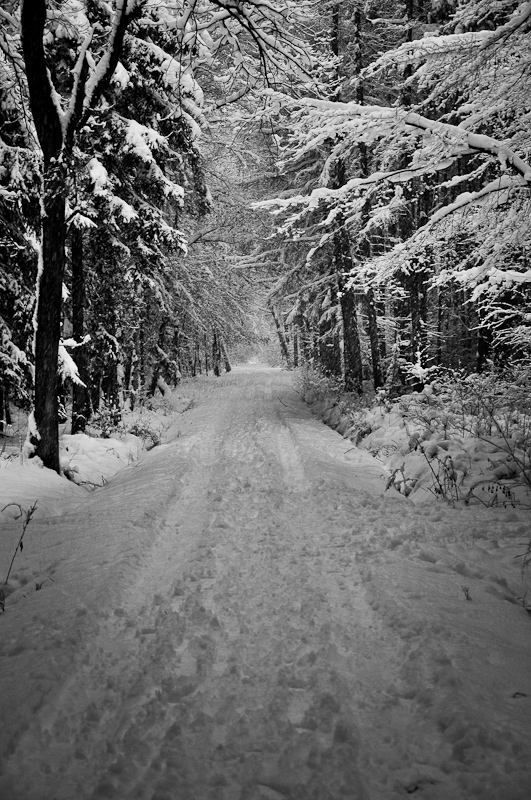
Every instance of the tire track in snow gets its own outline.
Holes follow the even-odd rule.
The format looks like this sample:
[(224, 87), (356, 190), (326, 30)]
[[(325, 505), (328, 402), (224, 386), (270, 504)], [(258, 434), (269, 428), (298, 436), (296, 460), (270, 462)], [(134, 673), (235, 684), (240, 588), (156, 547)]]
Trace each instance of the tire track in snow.
[[(365, 467), (337, 461), (338, 436), (319, 426), (317, 439), (308, 436), (309, 414), (287, 391), (287, 378), (274, 371), (230, 374), (216, 381), (198, 381), (197, 407), (188, 415), (190, 432), (169, 446), (179, 462), (173, 499), (154, 527), (154, 544), (116, 596), (111, 592), (96, 635), (87, 644), (80, 664), (53, 703), (45, 706), (13, 755), (10, 770), (20, 778), (11, 800), (97, 800), (101, 798), (161, 800), (377, 800), (396, 796), (391, 776), (406, 764), (429, 762), (441, 739), (436, 730), (416, 729), (416, 715), (398, 706), (385, 687), (397, 682), (408, 645), (393, 639), (368, 603), (356, 551), (359, 522), (367, 522), (364, 494), (355, 488)], [(451, 779), (425, 769), (427, 786), (443, 782), (443, 794), (423, 793), (423, 798), (462, 798)], [(396, 730), (406, 730), (409, 740), (397, 741)], [(31, 762), (31, 773), (24, 777), (24, 766)], [(279, 391), (291, 409), (278, 402)], [(39, 755), (31, 761), (32, 747)]]

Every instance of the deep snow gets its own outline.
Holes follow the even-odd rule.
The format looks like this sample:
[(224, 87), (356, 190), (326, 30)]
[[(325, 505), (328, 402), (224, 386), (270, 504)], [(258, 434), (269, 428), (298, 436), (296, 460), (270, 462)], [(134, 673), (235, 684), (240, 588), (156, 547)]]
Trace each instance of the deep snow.
[[(192, 406), (175, 397), (177, 412), (166, 418), (165, 443), (146, 453), (131, 436), (127, 442), (65, 440), (73, 477), (115, 475), (94, 492), (33, 466), (10, 461), (0, 472), (0, 508), (13, 501), (26, 509), (39, 500), (10, 577), (4, 613), (0, 615), (0, 795), (3, 800), (81, 800), (92, 798), (163, 800), (390, 800), (414, 794), (425, 800), (527, 800), (531, 792), (531, 618), (521, 603), (531, 581), (520, 565), (530, 537), (529, 510), (478, 507), (455, 508), (435, 499), (420, 506), (386, 486), (388, 475), (381, 464), (315, 419), (295, 391), (288, 372), (247, 366), (217, 379), (202, 377), (182, 384)], [(17, 506), (9, 507), (0, 524), (0, 582), (4, 579), (22, 528)], [(100, 449), (97, 469), (91, 459), (91, 449)]]

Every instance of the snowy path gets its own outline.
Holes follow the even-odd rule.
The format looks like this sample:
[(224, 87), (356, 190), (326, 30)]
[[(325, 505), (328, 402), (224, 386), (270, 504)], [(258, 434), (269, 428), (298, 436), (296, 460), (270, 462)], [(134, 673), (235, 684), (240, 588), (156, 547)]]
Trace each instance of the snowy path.
[[(33, 572), (44, 580), (41, 590), (15, 598), (0, 623), (11, 637), (0, 644), (3, 770), (0, 774), (2, 800), (83, 800), (93, 798), (160, 800), (390, 800), (414, 794), (424, 800), (518, 800), (529, 796), (530, 677), (529, 650), (519, 651), (513, 636), (530, 637), (531, 625), (525, 611), (489, 592), (494, 611), (468, 602), (458, 590), (464, 578), (448, 556), (434, 557), (422, 542), (462, 521), (458, 515), (446, 523), (438, 512), (422, 512), (399, 495), (384, 495), (385, 482), (374, 461), (313, 419), (291, 387), (289, 376), (277, 370), (236, 370), (220, 379), (199, 381), (195, 408), (183, 414), (178, 437), (126, 470), (69, 516), (32, 523), (31, 536), (50, 540)], [(478, 671), (489, 669), (482, 642), (471, 641), (471, 631), (481, 631), (483, 611), (498, 614), (511, 653), (497, 652), (507, 684), (499, 695), (474, 697)], [(456, 586), (455, 605), (437, 609), (437, 592), (450, 581)], [(475, 619), (461, 628), (460, 618), (468, 613)], [(499, 663), (490, 681), (498, 689)], [(487, 523), (476, 517), (477, 534)], [(30, 528), (25, 552), (31, 550)]]

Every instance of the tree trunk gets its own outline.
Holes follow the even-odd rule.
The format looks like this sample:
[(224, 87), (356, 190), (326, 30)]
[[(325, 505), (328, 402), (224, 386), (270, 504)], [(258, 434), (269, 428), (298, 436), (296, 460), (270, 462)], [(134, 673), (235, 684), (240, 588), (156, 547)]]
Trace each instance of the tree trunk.
[(370, 345), (374, 388), (377, 389), (383, 385), (383, 381), (380, 360), (380, 347), (377, 323), (377, 317), (375, 305), (374, 292), (372, 288), (366, 291), (365, 297), (368, 325), (368, 330)]
[(295, 369), (299, 366), (299, 335), (297, 326), (294, 326), (292, 334), (293, 344), (293, 363)]
[(219, 339), (221, 354), (225, 370), (227, 373), (231, 371), (232, 368), (231, 365), (227, 349), (223, 340), (221, 338)]
[[(342, 361), (341, 356), (340, 325), (338, 319), (339, 313), (335, 311), (335, 318), (330, 315), (323, 319), (322, 316), (319, 322), (319, 361), (324, 373), (329, 376), (341, 378), (343, 374)], [(335, 283), (331, 288), (328, 298), (330, 306), (338, 308), (339, 304), (337, 289)]]
[(443, 363), (442, 356), (443, 325), (443, 314), (442, 295), (441, 288), (438, 286), (436, 290), (437, 294), (437, 332), (436, 353), (435, 362), (438, 367)]
[(58, 394), (58, 352), (61, 328), (62, 287), (65, 258), (65, 196), (66, 171), (62, 161), (52, 161), (44, 166), (42, 240), (42, 260), (37, 281), (37, 298), (35, 344), (35, 390), (34, 413), (36, 432), (31, 433), (30, 442), (35, 448), (34, 453), (41, 459), (44, 467), (60, 472), (59, 455), (58, 416), (59, 407)]
[(361, 395), (363, 391), (363, 375), (361, 351), (357, 318), (357, 305), (355, 293), (352, 289), (346, 290), (342, 289), (340, 295), (340, 299), (343, 322), (344, 354), (344, 387), (347, 392), (355, 392)]
[(488, 360), (491, 353), (492, 336), (492, 332), (490, 329), (483, 327), (479, 327), (477, 335), (476, 364), (476, 371), (479, 373), (483, 372), (487, 365)]
[(8, 407), (7, 394), (4, 389), (0, 386), (0, 434), (5, 433), (7, 427), (8, 421), (8, 414), (5, 412)]
[(205, 362), (205, 374), (208, 375), (210, 366), (209, 364), (208, 349), (208, 340), (207, 335), (205, 332), (204, 338), (204, 342)]
[[(339, 291), (341, 311), (343, 324), (343, 346), (344, 384), (346, 392), (356, 392), (361, 395), (363, 391), (363, 371), (360, 340), (357, 318), (357, 302), (355, 290), (346, 288), (349, 277), (354, 269), (349, 237), (344, 227), (344, 221), (342, 215), (338, 215), (338, 229), (334, 236), (334, 257), (337, 274), (337, 283)], [(342, 161), (338, 162), (337, 185), (344, 185), (345, 181), (344, 172), (344, 165)]]
[(276, 328), (282, 355), (289, 370), (292, 367), (290, 354), (284, 328), (283, 321), (278, 310), (275, 306), (271, 305), (270, 310), (274, 320)]
[(212, 352), (213, 370), (216, 377), (219, 377), (221, 373), (221, 350), (218, 335), (216, 329), (213, 332), (212, 348)]
[(195, 348), (194, 362), (195, 368), (195, 374), (202, 374), (202, 367), (203, 369), (202, 363), (200, 343), (196, 341)]
[[(83, 254), (83, 234), (80, 228), (73, 226), (71, 230), (72, 307), (72, 316), (73, 338), (78, 342), (82, 340), (85, 334), (84, 316), (85, 300), (85, 292)], [(85, 346), (81, 346), (74, 351), (74, 359), (77, 366), (80, 379), (84, 382), (85, 386), (74, 383), (73, 388), (72, 411), (72, 423), (71, 430), (72, 434), (85, 431), (87, 422), (90, 416), (90, 408), (89, 393), (87, 389), (88, 379), (88, 361)]]
[(426, 284), (427, 276), (424, 271), (414, 271), (409, 277), (406, 283), (409, 292), (411, 332), (410, 358), (412, 363), (420, 363), (423, 367), (425, 364), (427, 311)]

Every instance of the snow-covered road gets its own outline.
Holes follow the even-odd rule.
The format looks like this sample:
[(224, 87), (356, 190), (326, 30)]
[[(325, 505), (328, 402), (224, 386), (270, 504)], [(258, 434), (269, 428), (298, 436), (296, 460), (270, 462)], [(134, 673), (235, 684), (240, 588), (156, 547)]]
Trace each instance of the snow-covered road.
[[(507, 580), (480, 567), (507, 523), (497, 513), (419, 509), (397, 493), (384, 493), (385, 479), (376, 461), (312, 418), (284, 371), (246, 368), (195, 383), (195, 404), (168, 433), (170, 441), (125, 470), (67, 515), (31, 522), (19, 571), (27, 570), (26, 589), (13, 593), (0, 620), (0, 797), (4, 800), (84, 800), (90, 798), (165, 800), (388, 800), (413, 794), (426, 800), (525, 800), (531, 786), (530, 618), (509, 598)], [(522, 539), (525, 519), (514, 512), (512, 531)], [(458, 548), (469, 548), (473, 537), (479, 553), (467, 561)], [(497, 640), (493, 642), (489, 626), (495, 616)], [(472, 601), (460, 589), (465, 581)]]

